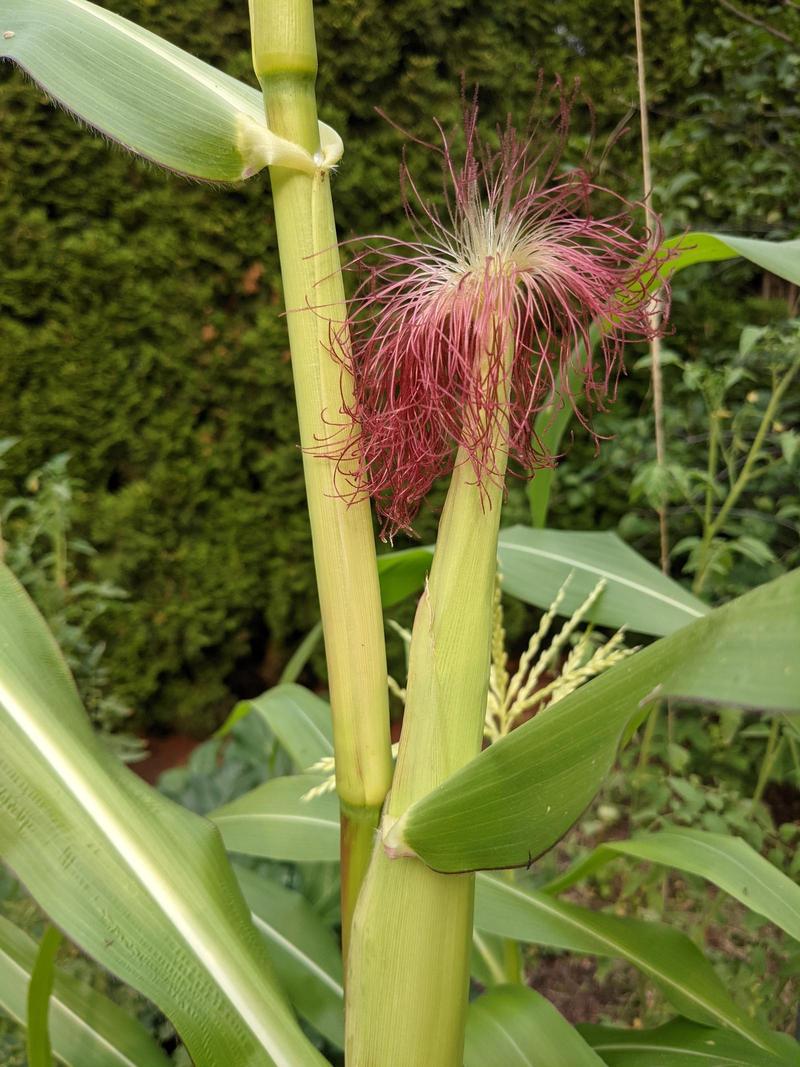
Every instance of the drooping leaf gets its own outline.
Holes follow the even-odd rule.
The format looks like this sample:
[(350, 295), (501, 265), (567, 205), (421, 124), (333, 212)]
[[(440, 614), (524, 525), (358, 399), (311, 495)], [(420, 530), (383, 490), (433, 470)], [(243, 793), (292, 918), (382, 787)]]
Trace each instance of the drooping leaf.
[(341, 953), (334, 937), (302, 895), (235, 864), (236, 875), (252, 913), (256, 927), (266, 940), (278, 976), (296, 1011), (337, 1047), (344, 1047), (344, 996)]
[(669, 277), (691, 265), (743, 257), (761, 268), (800, 286), (800, 239), (784, 241), (773, 241), (705, 232), (691, 232), (668, 239), (664, 243), (665, 249), (675, 250), (662, 269), (662, 273)]
[[(169, 1061), (142, 1026), (109, 999), (57, 968), (50, 1000), (49, 1027), (53, 1053), (58, 1062), (70, 1067), (169, 1067)], [(25, 1026), (27, 990), (37, 953), (36, 943), (8, 920), (0, 916), (0, 1006), (7, 1015), (21, 1025)]]
[(432, 562), (432, 552), (426, 548), (413, 548), (379, 555), (377, 559), (382, 604), (384, 608), (392, 607), (422, 588), (424, 581)]
[(94, 736), (73, 682), (41, 616), (8, 569), (0, 565), (0, 794), (0, 854), (19, 876), (42, 907), (76, 944), (159, 1006), (174, 1023), (198, 1067), (216, 1067), (221, 1062), (235, 1062), (246, 1067), (266, 1067), (290, 1061), (301, 1067), (323, 1062), (302, 1033), (274, 979), (264, 945), (255, 930), (216, 831), (209, 822), (171, 803), (121, 765)]
[(493, 1063), (507, 1067), (602, 1067), (603, 1062), (577, 1032), (544, 997), (526, 986), (497, 986), (470, 1003), (467, 1017), (464, 1067), (487, 1067)]
[(55, 958), (62, 941), (62, 934), (56, 927), (48, 926), (45, 930), (39, 945), (28, 985), (26, 1035), (26, 1047), (29, 1067), (52, 1067), (53, 1061), (49, 1025), (50, 1002), (55, 975)]
[[(728, 1031), (706, 1027), (684, 1019), (678, 1019), (651, 1030), (627, 1030), (598, 1025), (579, 1025), (578, 1030), (609, 1067), (785, 1067), (796, 1060), (790, 1058), (784, 1059), (758, 1048), (747, 1040)], [(787, 1057), (793, 1056), (794, 1052), (787, 1037)]]
[(579, 532), (535, 529), (515, 525), (500, 532), (498, 555), (504, 591), (540, 608), (548, 607), (567, 578), (572, 575), (560, 611), (568, 616), (581, 604), (602, 578), (607, 584), (589, 616), (599, 625), (617, 628), (624, 625), (633, 631), (660, 636), (666, 635), (707, 614), (708, 607), (677, 583), (665, 575), (611, 532)]
[(800, 887), (740, 838), (697, 830), (676, 828), (650, 834), (642, 834), (630, 840), (609, 842), (600, 846), (545, 888), (550, 892), (558, 893), (590, 875), (611, 860), (620, 855), (664, 865), (703, 877), (782, 929), (800, 942)]
[[(89, 125), (137, 154), (175, 171), (197, 178), (228, 182), (246, 178), (274, 162), (312, 172), (315, 164), (307, 152), (276, 137), (266, 127), (261, 93), (214, 68), (141, 27), (86, 0), (2, 0), (3, 30), (0, 39), (0, 59), (8, 59), (26, 71), (51, 97)], [(321, 137), (329, 152), (339, 151), (341, 143), (330, 128), (321, 126)]]
[(302, 799), (311, 789), (320, 784), (321, 778), (316, 775), (297, 775), (270, 780), (208, 815), (221, 832), (225, 846), (229, 851), (290, 862), (327, 862), (339, 859), (339, 818), (338, 801), (335, 793), (329, 792), (309, 800)]
[(800, 569), (745, 595), (631, 656), (490, 747), (441, 786), (412, 806), (386, 836), (389, 844), (399, 852), (415, 853), (434, 869), (450, 871), (522, 866), (546, 850), (572, 825), (593, 798), (614, 758), (623, 735), (638, 722), (651, 699), (668, 697), (768, 710), (800, 710), (800, 609)]
[(479, 930), (564, 950), (628, 960), (657, 984), (680, 1012), (697, 1022), (728, 1029), (764, 1050), (778, 1054), (785, 1047), (778, 1038), (734, 1003), (711, 965), (688, 937), (665, 925), (611, 915), (568, 904), (545, 893), (528, 890), (498, 877), (482, 874), (476, 878), (475, 925)]
[(305, 771), (323, 757), (333, 756), (331, 713), (329, 704), (304, 687), (296, 684), (282, 684), (269, 690), (254, 699), (238, 702), (218, 734), (223, 735), (245, 715), (253, 712), (260, 716), (292, 759), (298, 771)]

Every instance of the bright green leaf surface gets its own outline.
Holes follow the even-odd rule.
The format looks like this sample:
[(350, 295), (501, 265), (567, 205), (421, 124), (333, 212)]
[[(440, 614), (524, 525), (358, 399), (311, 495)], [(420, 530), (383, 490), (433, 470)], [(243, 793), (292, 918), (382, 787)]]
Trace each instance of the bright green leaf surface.
[(235, 871), (257, 928), (267, 942), (271, 958), (283, 986), (296, 1010), (333, 1044), (341, 1048), (344, 1043), (344, 1000), (342, 962), (338, 945), (332, 933), (300, 894), (236, 865)]
[(432, 552), (425, 548), (414, 548), (380, 555), (377, 560), (382, 603), (385, 609), (394, 606), (421, 588), (432, 563)]
[[(57, 1061), (71, 1067), (168, 1067), (169, 1062), (143, 1027), (110, 1000), (72, 977), (56, 969), (50, 1002), (49, 1025), (52, 1050)], [(27, 990), (37, 953), (36, 942), (7, 920), (0, 916), (0, 1008), (21, 1025), (25, 1026)]]
[(28, 987), (26, 1036), (28, 1067), (52, 1067), (53, 1062), (49, 1028), (49, 1017), (50, 1001), (55, 975), (55, 958), (62, 941), (62, 934), (56, 927), (48, 926), (45, 930), (38, 948)]
[(236, 181), (250, 176), (272, 161), (276, 142), (266, 127), (261, 93), (219, 71), (133, 23), (86, 0), (3, 0), (0, 56), (19, 65), (54, 99), (94, 128), (139, 155), (180, 173), (216, 181)]
[(323, 1062), (299, 1029), (275, 981), (263, 942), (256, 932), (216, 831), (208, 822), (166, 800), (119, 763), (94, 736), (72, 680), (42, 618), (8, 568), (0, 569), (0, 852), (43, 908), (76, 944), (159, 1006), (177, 1027), (198, 1067), (234, 1062), (242, 1067), (309, 1066)]
[(578, 1030), (609, 1067), (783, 1067), (796, 1061), (795, 1051), (788, 1042), (786, 1058), (775, 1056), (756, 1047), (748, 1041), (727, 1031), (705, 1027), (686, 1020), (675, 1020), (656, 1029), (648, 1030), (626, 1030), (597, 1025), (580, 1025)]
[(800, 887), (739, 838), (697, 830), (678, 829), (634, 837), (630, 840), (613, 842), (602, 845), (576, 864), (560, 878), (546, 887), (550, 893), (560, 892), (591, 874), (617, 856), (622, 855), (668, 866), (705, 878), (800, 941)]
[(560, 901), (546, 893), (530, 891), (493, 876), (479, 875), (476, 881), (475, 925), (479, 930), (568, 951), (626, 959), (654, 981), (681, 1013), (698, 1022), (730, 1029), (764, 1049), (774, 1051), (781, 1046), (773, 1034), (751, 1018), (732, 1001), (711, 965), (688, 937), (664, 925), (597, 912)]
[(678, 250), (662, 269), (663, 273), (670, 276), (685, 268), (696, 264), (731, 259), (741, 256), (767, 271), (800, 286), (800, 239), (776, 242), (714, 233), (691, 232), (687, 234), (668, 239), (664, 244), (665, 248)]
[(635, 654), (485, 750), (480, 756), (414, 806), (392, 830), (389, 842), (396, 848), (412, 850), (433, 868), (445, 871), (523, 866), (546, 850), (572, 825), (593, 798), (610, 766), (625, 731), (642, 717), (644, 707), (655, 698), (672, 697), (773, 710), (800, 710), (800, 573), (799, 569), (753, 591)]
[(227, 850), (271, 859), (294, 862), (322, 862), (339, 860), (339, 820), (338, 801), (334, 792), (328, 792), (309, 801), (301, 799), (309, 790), (320, 784), (321, 778), (316, 775), (299, 775), (273, 779), (254, 789), (209, 815), (221, 832)]
[(491, 989), (470, 1004), (467, 1019), (464, 1067), (488, 1067), (493, 1064), (509, 1067), (602, 1067), (603, 1062), (575, 1030), (546, 999), (532, 989), (521, 986), (504, 986)]
[(292, 759), (298, 771), (305, 771), (323, 757), (333, 757), (332, 727), (330, 705), (307, 689), (295, 684), (277, 686), (249, 702), (253, 708), (262, 718)]
[(565, 580), (572, 575), (560, 612), (565, 615), (571, 614), (603, 578), (607, 584), (590, 617), (599, 625), (617, 628), (623, 625), (636, 632), (664, 636), (701, 617), (709, 611), (706, 605), (661, 572), (611, 532), (577, 532), (537, 529), (514, 525), (500, 532), (498, 555), (504, 591), (538, 607), (547, 608)]

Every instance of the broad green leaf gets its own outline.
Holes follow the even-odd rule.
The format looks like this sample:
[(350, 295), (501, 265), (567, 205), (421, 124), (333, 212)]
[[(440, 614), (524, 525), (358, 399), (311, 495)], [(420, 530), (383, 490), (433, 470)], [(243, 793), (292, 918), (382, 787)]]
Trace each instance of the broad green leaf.
[(301, 895), (242, 867), (235, 866), (236, 875), (252, 913), (255, 925), (266, 941), (278, 976), (296, 1011), (338, 1048), (344, 1046), (344, 996), (341, 953), (333, 934)]
[(486, 1067), (495, 1063), (507, 1067), (602, 1067), (603, 1062), (577, 1032), (545, 998), (530, 988), (508, 985), (493, 988), (470, 1004), (467, 1018), (464, 1063), (464, 1067)]
[(546, 893), (528, 890), (493, 876), (479, 875), (476, 880), (475, 924), (479, 930), (564, 950), (587, 954), (626, 959), (654, 981), (680, 1012), (695, 1021), (728, 1029), (753, 1042), (762, 1049), (775, 1052), (782, 1046), (773, 1034), (734, 1003), (711, 965), (692, 941), (682, 933), (661, 924), (614, 916), (565, 903)]
[(71, 677), (41, 617), (9, 570), (0, 566), (0, 795), (0, 853), (41, 905), (72, 940), (120, 978), (151, 999), (176, 1025), (197, 1067), (216, 1067), (221, 1061), (256, 1067), (316, 1065), (323, 1062), (300, 1030), (274, 978), (264, 945), (256, 932), (216, 830), (205, 820), (171, 803), (121, 765), (94, 736)]
[(662, 697), (783, 711), (800, 709), (800, 570), (796, 570), (735, 600), (630, 657), (542, 713), (488, 749), (441, 786), (413, 805), (387, 835), (387, 843), (398, 852), (417, 854), (432, 868), (445, 871), (523, 866), (545, 851), (572, 825), (593, 798), (616, 755), (620, 740), (640, 721), (649, 702)]
[(323, 636), (322, 623), (319, 619), (306, 635), (292, 655), (282, 671), (279, 682), (283, 684), (295, 683)]
[(731, 259), (741, 256), (767, 271), (800, 286), (800, 239), (784, 241), (772, 241), (703, 232), (691, 232), (666, 240), (663, 248), (676, 251), (662, 268), (662, 274), (670, 277), (679, 271), (695, 264)]
[[(678, 1019), (652, 1030), (627, 1030), (598, 1025), (579, 1025), (578, 1030), (609, 1067), (785, 1067), (796, 1060), (776, 1056), (757, 1047), (733, 1033), (700, 1025), (687, 1020)], [(787, 1057), (794, 1055), (791, 1046), (787, 1044)]]
[(291, 862), (322, 862), (339, 860), (339, 818), (338, 801), (335, 793), (329, 792), (306, 801), (302, 798), (323, 780), (317, 775), (297, 775), (270, 780), (208, 815), (220, 830), (227, 851)]
[(285, 684), (274, 687), (253, 700), (241, 702), (234, 710), (234, 716), (240, 708), (255, 711), (263, 720), (292, 759), (298, 771), (305, 771), (323, 757), (333, 757), (331, 712), (329, 704), (304, 687), (294, 684)]
[(377, 561), (382, 603), (384, 608), (391, 608), (421, 588), (432, 563), (432, 552), (426, 548), (413, 548), (384, 554), (378, 556)]
[(56, 927), (48, 926), (45, 930), (39, 945), (28, 985), (26, 1034), (27, 1055), (29, 1067), (52, 1067), (53, 1062), (49, 1028), (49, 1014), (50, 1002), (55, 976), (55, 958), (62, 941), (62, 934)]
[[(137, 25), (86, 0), (3, 0), (0, 57), (18, 64), (51, 97), (89, 125), (135, 153), (165, 167), (193, 177), (225, 182), (245, 179), (273, 162), (314, 173), (315, 165), (308, 152), (273, 135), (266, 126), (261, 93), (214, 68)], [(334, 158), (342, 142), (330, 128), (321, 126), (322, 148)]]
[[(57, 1061), (71, 1067), (169, 1067), (169, 1061), (142, 1026), (106, 997), (56, 968), (50, 1002), (49, 1025), (52, 1050)], [(8, 920), (0, 916), (0, 1006), (7, 1015), (21, 1025), (25, 1026), (27, 990), (37, 953), (37, 944)]]
[(548, 892), (558, 893), (593, 873), (606, 863), (620, 855), (664, 865), (706, 878), (800, 942), (800, 887), (740, 838), (703, 831), (677, 828), (656, 833), (640, 835), (630, 840), (609, 842), (600, 846), (545, 888)]
[(599, 625), (617, 628), (624, 625), (633, 631), (660, 636), (669, 634), (706, 614), (708, 607), (677, 583), (666, 576), (611, 532), (580, 532), (534, 529), (521, 525), (501, 530), (498, 553), (504, 591), (541, 608), (547, 608), (566, 579), (572, 574), (560, 611), (568, 616), (581, 604), (602, 578), (608, 583), (589, 616)]

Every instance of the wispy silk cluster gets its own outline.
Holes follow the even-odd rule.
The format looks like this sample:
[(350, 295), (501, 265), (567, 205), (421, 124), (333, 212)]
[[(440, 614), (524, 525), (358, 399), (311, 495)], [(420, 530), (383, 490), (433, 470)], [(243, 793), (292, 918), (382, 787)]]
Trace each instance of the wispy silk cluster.
[[(441, 212), (425, 202), (404, 162), (403, 169), (407, 205), (418, 239), (407, 243), (377, 238), (356, 261), (368, 273), (353, 302), (351, 366), (355, 397), (346, 410), (360, 428), (359, 440), (350, 443), (347, 466), (356, 469), (358, 491), (370, 493), (384, 522), (384, 536), (408, 529), (430, 485), (457, 463), (470, 464), (477, 485), (501, 478), (506, 454), (524, 473), (554, 463), (533, 434), (533, 419), (554, 392), (573, 407), (584, 426), (615, 384), (626, 342), (650, 337), (654, 328), (648, 280), (654, 275), (657, 241), (635, 220), (635, 206), (593, 184), (583, 170), (558, 171), (558, 159), (566, 134), (568, 107), (563, 101), (558, 126), (545, 151), (536, 151), (534, 134), (519, 135), (510, 125), (499, 134), (499, 149), (490, 153), (478, 138), (476, 105), (466, 109), (464, 144), (457, 164), (455, 148), (441, 130), (446, 208)], [(598, 193), (616, 204), (612, 217), (594, 217), (590, 203)], [(593, 354), (588, 333), (593, 322), (600, 328), (600, 340)], [(582, 388), (576, 392), (568, 385), (572, 368), (579, 368)]]

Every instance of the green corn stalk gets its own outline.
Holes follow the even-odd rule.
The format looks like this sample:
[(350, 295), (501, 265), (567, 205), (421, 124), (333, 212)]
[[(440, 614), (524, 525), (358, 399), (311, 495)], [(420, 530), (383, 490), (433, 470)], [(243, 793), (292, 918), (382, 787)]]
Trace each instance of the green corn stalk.
[[(312, 175), (279, 165), (270, 170), (304, 466), (332, 706), (337, 787), (342, 811), (342, 911), (345, 946), (355, 902), (380, 810), (391, 780), (391, 762), (385, 648), (374, 539), (369, 501), (345, 502), (336, 461), (321, 454), (352, 388), (346, 371), (330, 349), (347, 350), (346, 309), (330, 188), (330, 171), (320, 166)], [(322, 160), (315, 92), (317, 61), (311, 0), (250, 0), (254, 69), (263, 89), (268, 128), (276, 135), (301, 146), (316, 160)]]
[(469, 457), (460, 449), (443, 511), (430, 577), (417, 608), (411, 641), (405, 714), (396, 770), (383, 821), (383, 842), (377, 842), (354, 920), (349, 972), (346, 1047), (348, 1067), (415, 1067), (426, 1062), (441, 1067), (460, 1067), (462, 1061), (468, 985), (474, 890), (474, 874), (441, 875), (411, 856), (392, 857), (392, 826), (412, 804), (430, 792), (477, 755), (482, 744), (490, 665), (498, 532), (507, 457), (498, 444), (504, 437), (500, 418), (493, 434), (492, 478), (479, 487)]

